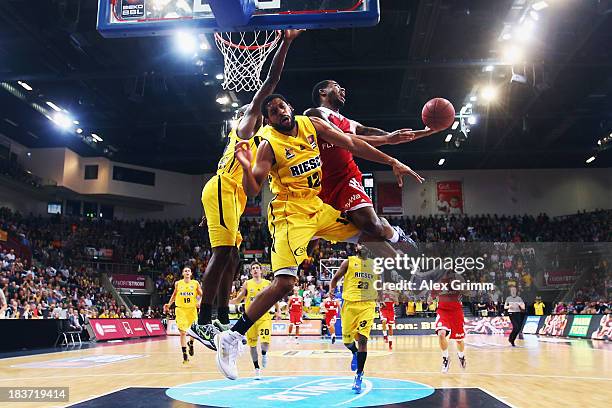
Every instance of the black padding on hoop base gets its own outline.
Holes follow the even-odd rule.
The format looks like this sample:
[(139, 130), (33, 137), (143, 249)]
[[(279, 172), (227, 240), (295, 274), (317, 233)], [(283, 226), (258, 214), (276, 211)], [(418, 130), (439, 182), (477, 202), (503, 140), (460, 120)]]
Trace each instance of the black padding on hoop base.
[(254, 13), (256, 8), (255, 0), (207, 0), (210, 6), (218, 26), (222, 30), (225, 28), (247, 25)]

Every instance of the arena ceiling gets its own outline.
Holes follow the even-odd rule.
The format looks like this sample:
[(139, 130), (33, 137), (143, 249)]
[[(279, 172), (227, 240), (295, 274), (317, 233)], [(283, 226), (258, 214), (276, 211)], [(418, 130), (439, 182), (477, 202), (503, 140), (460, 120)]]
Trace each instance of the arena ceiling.
[[(545, 168), (598, 166), (610, 168), (612, 149), (599, 152), (595, 161), (586, 165), (585, 160), (596, 153), (598, 141), (612, 133), (612, 1), (587, 0), (548, 0), (546, 9), (538, 10), (531, 37), (525, 39), (516, 10), (533, 7), (533, 0), (381, 0), (382, 22), (375, 28), (314, 31), (304, 33), (292, 46), (278, 91), (288, 96), (299, 112), (310, 106), (311, 85), (323, 79), (335, 79), (348, 90), (345, 114), (363, 123), (389, 130), (404, 127), (421, 128), (420, 109), (432, 97), (445, 96), (459, 110), (472, 97), (475, 120), (467, 139), (456, 148), (454, 141), (463, 137), (456, 131), (450, 144), (443, 142), (448, 132), (411, 144), (384, 149), (417, 169)], [(200, 65), (191, 57), (181, 56), (172, 37), (116, 39), (104, 39), (96, 31), (96, 0), (5, 0), (0, 3), (0, 82), (19, 88), (18, 80), (33, 87), (26, 97), (52, 101), (69, 112), (86, 134), (96, 133), (104, 141), (87, 144), (73, 132), (63, 132), (29, 104), (0, 88), (0, 132), (29, 147), (68, 146), (84, 156), (111, 155), (113, 160), (195, 174), (212, 171), (224, 145), (221, 129), (233, 112), (215, 102), (223, 90), (215, 76), (222, 71), (222, 57), (214, 48), (202, 55)], [(514, 65), (514, 73), (524, 76), (526, 83), (511, 81), (512, 71), (504, 54), (509, 46), (518, 46), (529, 63)], [(498, 95), (490, 104), (483, 104), (482, 92), (488, 84)], [(236, 102), (247, 103), (251, 95), (239, 94)], [(502, 39), (510, 26), (511, 39)], [(442, 167), (437, 166), (440, 158), (447, 159)], [(377, 169), (364, 163), (364, 169)]]

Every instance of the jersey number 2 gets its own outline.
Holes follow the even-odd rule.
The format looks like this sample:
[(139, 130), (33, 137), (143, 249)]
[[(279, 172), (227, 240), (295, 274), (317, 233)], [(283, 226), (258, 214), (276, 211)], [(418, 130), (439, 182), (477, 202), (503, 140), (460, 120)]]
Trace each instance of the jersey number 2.
[(320, 178), (320, 172), (316, 172), (307, 177), (308, 183), (309, 188), (313, 188), (320, 187), (321, 183)]

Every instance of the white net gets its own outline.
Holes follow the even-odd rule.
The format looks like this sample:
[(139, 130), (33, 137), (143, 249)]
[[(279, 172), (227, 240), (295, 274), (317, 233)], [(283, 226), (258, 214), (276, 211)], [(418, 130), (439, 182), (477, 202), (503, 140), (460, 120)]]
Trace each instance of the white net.
[(224, 56), (224, 81), (222, 85), (224, 89), (238, 92), (245, 91), (255, 91), (260, 89), (262, 85), (261, 74), (262, 69), (265, 62), (270, 53), (275, 49), (282, 36), (281, 31), (255, 31), (253, 32), (237, 32), (215, 33), (215, 39), (217, 46)]

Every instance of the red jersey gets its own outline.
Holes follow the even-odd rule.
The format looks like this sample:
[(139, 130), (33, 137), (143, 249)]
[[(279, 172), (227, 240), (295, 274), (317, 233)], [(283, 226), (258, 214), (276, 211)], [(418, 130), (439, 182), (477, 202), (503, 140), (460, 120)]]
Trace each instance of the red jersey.
[(294, 314), (295, 313), (302, 313), (302, 307), (303, 305), (302, 298), (298, 296), (290, 296), (288, 304), (290, 313)]
[(338, 304), (336, 300), (333, 300), (329, 299), (325, 301), (324, 306), (326, 316), (336, 316), (338, 311)]
[[(319, 145), (322, 164), (322, 194), (325, 195), (327, 191), (332, 191), (336, 186), (338, 179), (342, 179), (354, 177), (360, 182), (362, 179), (362, 175), (357, 165), (354, 160), (352, 153), (345, 149), (334, 145), (325, 141), (322, 137), (319, 137), (320, 141)], [(324, 107), (318, 108), (327, 120), (345, 133), (356, 133), (357, 122), (351, 120), (346, 118), (340, 114)]]
[(439, 303), (456, 303), (461, 304), (462, 292), (451, 288), (451, 281), (465, 281), (459, 275), (453, 274), (450, 276), (444, 276), (440, 281), (441, 284), (446, 284), (448, 288), (439, 290), (432, 290), (432, 298), (438, 297)]

